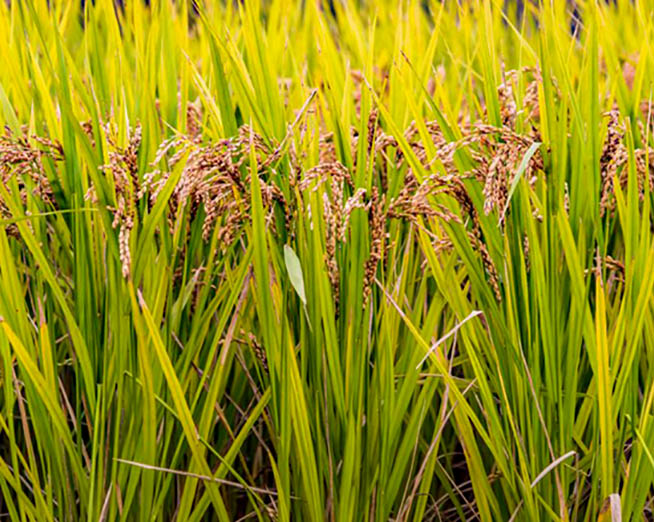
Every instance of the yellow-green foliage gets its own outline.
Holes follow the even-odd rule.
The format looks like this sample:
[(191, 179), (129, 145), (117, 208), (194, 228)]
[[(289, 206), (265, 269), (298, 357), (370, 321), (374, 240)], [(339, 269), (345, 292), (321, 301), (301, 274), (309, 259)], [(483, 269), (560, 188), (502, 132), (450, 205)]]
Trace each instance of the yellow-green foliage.
[(643, 520), (651, 511), (654, 470), (654, 356), (652, 188), (654, 5), (650, 0), (509, 2), (501, 0), (419, 1), (155, 1), (149, 2), (12, 0), (0, 3), (0, 383), (0, 516), (18, 521), (141, 520), (419, 521), (424, 520)]

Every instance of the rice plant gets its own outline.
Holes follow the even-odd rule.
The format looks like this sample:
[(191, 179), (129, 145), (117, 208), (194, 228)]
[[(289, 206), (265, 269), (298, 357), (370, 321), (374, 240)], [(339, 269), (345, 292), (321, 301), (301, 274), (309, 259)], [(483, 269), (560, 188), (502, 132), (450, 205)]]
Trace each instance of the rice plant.
[(654, 240), (652, 218), (654, 131), (654, 4), (650, 0), (506, 2), (500, 0), (335, 2), (161, 0), (148, 2), (13, 0), (0, 5), (0, 516), (17, 521), (229, 521), (652, 520), (654, 468)]

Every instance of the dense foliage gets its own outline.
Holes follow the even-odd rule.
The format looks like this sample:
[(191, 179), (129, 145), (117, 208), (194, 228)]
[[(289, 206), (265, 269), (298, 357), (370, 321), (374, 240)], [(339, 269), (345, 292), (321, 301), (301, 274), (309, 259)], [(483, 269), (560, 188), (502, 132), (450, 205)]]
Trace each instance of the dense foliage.
[(499, 0), (370, 2), (137, 2), (0, 1), (0, 344), (0, 515), (17, 521), (112, 520), (370, 520), (650, 520), (654, 473), (654, 348), (652, 190), (654, 43), (653, 5), (650, 1), (507, 3)]

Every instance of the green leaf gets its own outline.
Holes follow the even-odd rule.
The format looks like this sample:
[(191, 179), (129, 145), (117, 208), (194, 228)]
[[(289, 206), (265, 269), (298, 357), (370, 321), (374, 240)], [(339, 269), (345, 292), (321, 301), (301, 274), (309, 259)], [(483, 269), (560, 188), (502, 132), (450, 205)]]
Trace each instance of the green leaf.
[(293, 249), (289, 245), (284, 245), (284, 257), (287, 270), (291, 283), (304, 305), (307, 303), (306, 298), (304, 280), (301, 265), (299, 259)]

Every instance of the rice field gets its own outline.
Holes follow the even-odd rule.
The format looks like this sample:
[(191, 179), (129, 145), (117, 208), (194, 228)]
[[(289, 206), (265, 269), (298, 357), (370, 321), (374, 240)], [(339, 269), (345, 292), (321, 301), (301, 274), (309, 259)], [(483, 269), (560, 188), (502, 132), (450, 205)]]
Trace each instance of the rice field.
[(0, 5), (0, 518), (23, 522), (96, 521), (591, 521), (654, 520), (654, 164), (654, 3), (648, 0), (504, 2), (500, 0), (302, 1), (12, 1)]

